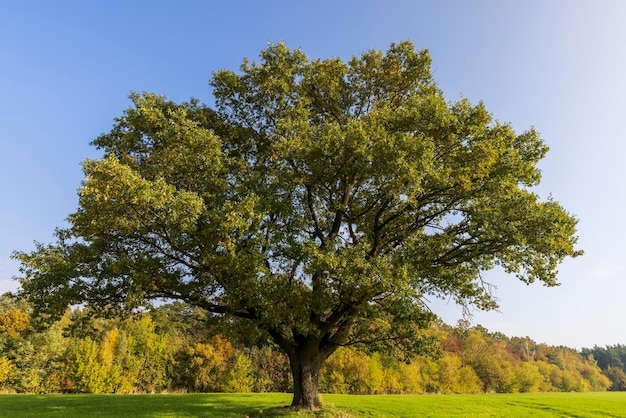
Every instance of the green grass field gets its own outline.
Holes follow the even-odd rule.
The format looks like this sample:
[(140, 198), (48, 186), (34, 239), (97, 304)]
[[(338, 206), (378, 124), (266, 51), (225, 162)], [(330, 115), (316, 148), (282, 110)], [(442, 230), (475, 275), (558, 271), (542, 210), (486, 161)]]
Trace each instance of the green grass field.
[(490, 395), (437, 395), (375, 396), (323, 395), (323, 401), (330, 408), (321, 414), (297, 413), (279, 409), (290, 402), (290, 394), (192, 394), (170, 395), (0, 395), (0, 416), (13, 418), (32, 417), (215, 417), (223, 418), (251, 416), (258, 417), (302, 417), (321, 416), (326, 418), (338, 416), (363, 417), (562, 417), (626, 417), (626, 393), (604, 392), (599, 393), (494, 394)]

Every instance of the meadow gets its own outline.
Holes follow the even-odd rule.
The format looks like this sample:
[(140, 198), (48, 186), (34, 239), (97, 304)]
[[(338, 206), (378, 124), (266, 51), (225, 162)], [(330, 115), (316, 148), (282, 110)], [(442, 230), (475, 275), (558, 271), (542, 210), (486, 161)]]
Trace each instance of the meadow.
[(50, 417), (153, 417), (162, 418), (185, 417), (217, 417), (221, 418), (266, 417), (405, 417), (626, 417), (626, 392), (602, 392), (596, 393), (489, 394), (471, 395), (323, 395), (323, 401), (326, 406), (324, 411), (313, 414), (305, 411), (295, 412), (282, 408), (289, 403), (291, 395), (279, 393), (259, 394), (191, 394), (137, 395), (0, 395), (0, 416), (13, 418)]

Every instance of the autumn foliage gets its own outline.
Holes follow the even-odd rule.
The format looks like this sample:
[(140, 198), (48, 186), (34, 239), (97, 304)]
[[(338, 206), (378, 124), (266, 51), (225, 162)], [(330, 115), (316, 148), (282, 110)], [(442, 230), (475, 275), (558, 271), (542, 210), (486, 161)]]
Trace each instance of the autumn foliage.
[[(66, 392), (77, 393), (149, 393), (173, 391), (180, 392), (286, 392), (292, 390), (288, 358), (274, 346), (263, 341), (243, 341), (228, 337), (209, 325), (201, 312), (182, 304), (165, 305), (151, 311), (121, 319), (101, 319), (84, 310), (69, 311), (59, 320), (45, 327), (31, 322), (28, 306), (5, 295), (2, 301), (0, 341), (0, 390), (7, 392), (42, 393)], [(341, 348), (325, 363), (320, 376), (320, 391), (330, 393), (367, 394), (460, 393), (567, 391), (605, 391), (624, 374), (624, 369), (607, 364), (602, 369), (589, 350), (581, 352), (568, 348), (539, 344), (528, 338), (510, 337), (463, 323), (454, 327), (439, 322), (427, 331), (438, 343), (438, 349), (432, 356), (416, 355), (407, 362), (376, 352), (367, 353), (350, 347)], [(596, 347), (599, 356), (603, 351)]]

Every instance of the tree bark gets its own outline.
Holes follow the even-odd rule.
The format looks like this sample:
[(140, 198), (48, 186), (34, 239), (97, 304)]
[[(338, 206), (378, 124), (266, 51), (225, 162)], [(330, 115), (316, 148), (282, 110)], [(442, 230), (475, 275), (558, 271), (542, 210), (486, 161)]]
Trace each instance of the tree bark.
[(311, 349), (299, 348), (289, 355), (291, 369), (293, 380), (293, 396), (292, 407), (316, 410), (321, 406), (321, 401), (318, 391), (318, 382), (319, 374), (323, 360), (319, 353)]
[[(292, 407), (313, 410), (321, 408), (321, 401), (318, 390), (318, 380), (322, 365), (339, 346), (336, 341), (328, 338), (327, 330), (320, 330), (322, 337), (318, 335), (302, 335), (294, 331), (288, 336), (272, 327), (268, 332), (276, 344), (283, 349), (289, 359), (293, 382), (293, 394)], [(339, 315), (330, 322), (335, 325), (344, 315)], [(338, 328), (345, 332), (346, 323)], [(334, 338), (344, 333), (336, 331)]]

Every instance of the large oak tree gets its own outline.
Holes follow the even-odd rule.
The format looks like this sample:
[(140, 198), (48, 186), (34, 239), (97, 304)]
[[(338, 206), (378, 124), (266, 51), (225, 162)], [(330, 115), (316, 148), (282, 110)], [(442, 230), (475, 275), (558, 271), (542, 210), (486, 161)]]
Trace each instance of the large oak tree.
[(183, 300), (234, 323), (248, 321), (282, 348), (290, 359), (294, 385), (293, 405), (315, 409), (320, 403), (316, 384), (321, 365), (340, 345), (379, 344), (394, 349), (417, 350), (428, 342), (421, 333), (434, 317), (424, 302), (428, 296), (450, 297), (462, 304), (489, 310), (497, 305), (481, 274), (497, 266), (528, 283), (538, 280), (550, 286), (556, 285), (556, 267), (566, 256), (577, 256), (574, 218), (552, 199), (543, 201), (531, 190), (541, 179), (536, 165), (549, 149), (533, 129), (517, 134), (510, 125), (496, 122), (482, 104), (474, 105), (465, 100), (447, 102), (430, 74), (430, 55), (405, 42), (392, 45), (386, 52), (370, 51), (343, 63), (340, 59), (310, 60), (301, 52), (276, 43), (262, 51), (259, 63), (245, 61), (238, 72), (223, 70), (212, 75), (215, 104), (212, 108), (194, 100), (179, 105), (153, 94), (131, 94), (133, 105), (117, 120), (112, 130), (92, 142), (105, 156), (84, 162), (85, 179), (79, 191), (79, 209), (69, 216), (69, 226), (57, 231), (58, 241), (51, 245), (40, 244), (32, 253), (15, 253), (22, 262), (22, 292), (43, 311), (62, 311), (69, 303), (135, 307), (160, 298)]

